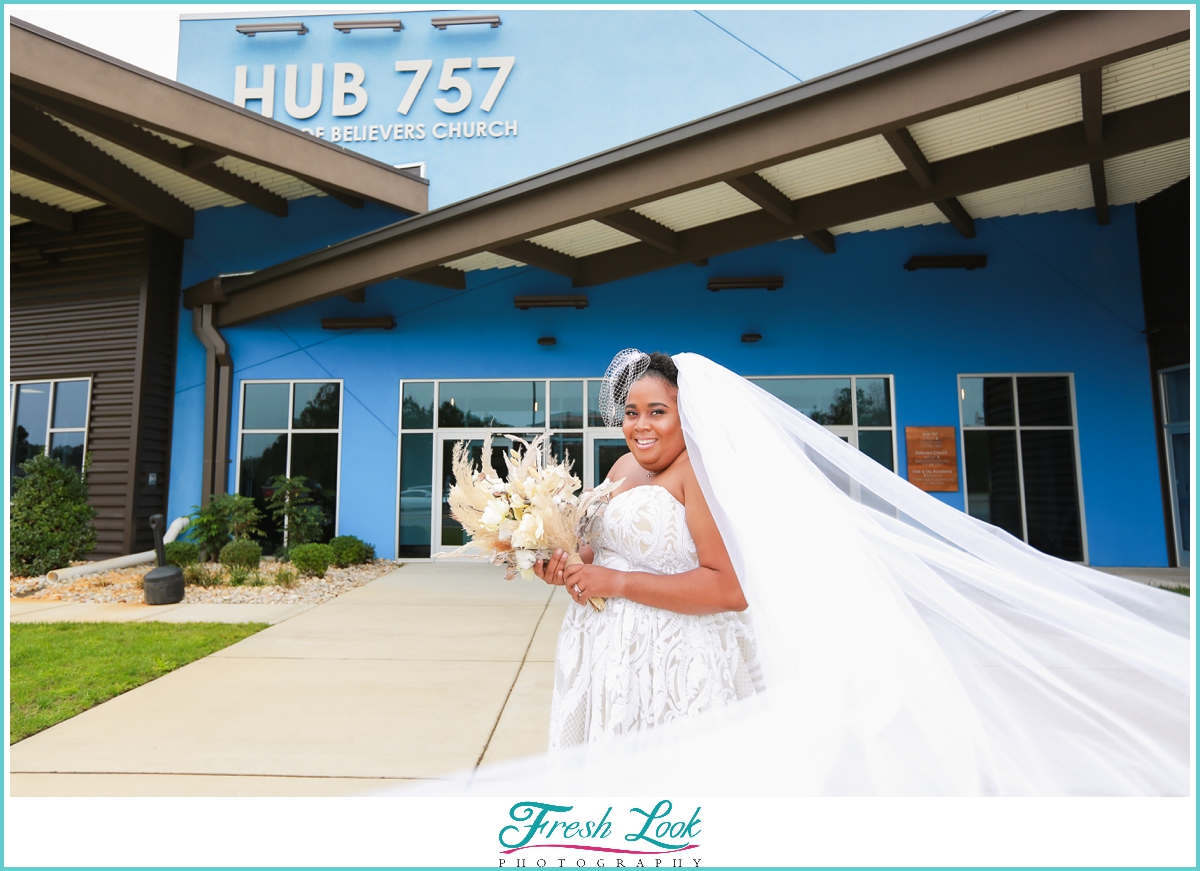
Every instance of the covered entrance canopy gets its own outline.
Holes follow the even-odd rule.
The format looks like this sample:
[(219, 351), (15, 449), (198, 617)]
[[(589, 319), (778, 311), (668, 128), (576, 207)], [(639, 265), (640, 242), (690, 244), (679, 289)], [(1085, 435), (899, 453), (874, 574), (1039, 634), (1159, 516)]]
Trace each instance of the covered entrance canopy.
[[(97, 556), (146, 551), (153, 543), (147, 517), (167, 511), (184, 238), (206, 243), (223, 218), (253, 211), (265, 220), (265, 233), (284, 234), (293, 227), (286, 219), (294, 201), (326, 195), (357, 209), (370, 200), (403, 215), (426, 209), (428, 183), (408, 172), (320, 141), (291, 128), (13, 19), (9, 31), (10, 92), (9, 189), (11, 323), (10, 455), (14, 469), (27, 458), (45, 452), (81, 469), (90, 455), (89, 500), (97, 511)], [(207, 343), (206, 422), (207, 461), (204, 497), (224, 490), (226, 462), (216, 433), (228, 406), (229, 349), (210, 328), (212, 312), (197, 310), (194, 324)]]
[(1102, 11), (1005, 12), (922, 43), (255, 273), (196, 285), (184, 296), (187, 304), (216, 303), (215, 325), (229, 326), (399, 277), (460, 289), (473, 271), (524, 263), (568, 277), (577, 288), (597, 285), (782, 239), (797, 238), (835, 256), (837, 234), (945, 222), (970, 238), (977, 218), (1088, 208), (1105, 224), (1109, 207), (1139, 201), (1188, 176), (1190, 145), (1190, 31), (1187, 11)]

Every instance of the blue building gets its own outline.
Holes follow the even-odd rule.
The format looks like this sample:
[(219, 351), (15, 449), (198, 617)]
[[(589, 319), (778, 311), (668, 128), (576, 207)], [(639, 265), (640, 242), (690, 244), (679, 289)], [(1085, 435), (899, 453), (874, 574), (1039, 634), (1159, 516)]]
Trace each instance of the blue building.
[[(549, 433), (554, 452), (572, 457), (587, 484), (599, 482), (625, 443), (595, 413), (595, 380), (619, 348), (699, 352), (751, 378), (936, 497), (1065, 558), (1105, 567), (1188, 564), (1189, 397), (1188, 228), (1191, 43), (1186, 11), (1012, 11), (975, 20), (975, 14), (501, 10), (225, 18), (199, 15), (181, 21), (179, 83), (427, 180), (430, 210), (400, 220), (391, 208), (315, 196), (293, 201), (284, 233), (250, 205), (196, 211), (196, 236), (183, 244), (168, 512), (176, 517), (223, 488), (261, 499), (273, 475), (306, 475), (328, 515), (327, 534), (358, 534), (383, 556), (419, 560), (461, 544), (462, 532), (443, 509), (451, 445), (493, 433)], [(858, 42), (830, 38), (840, 14), (887, 21)]]

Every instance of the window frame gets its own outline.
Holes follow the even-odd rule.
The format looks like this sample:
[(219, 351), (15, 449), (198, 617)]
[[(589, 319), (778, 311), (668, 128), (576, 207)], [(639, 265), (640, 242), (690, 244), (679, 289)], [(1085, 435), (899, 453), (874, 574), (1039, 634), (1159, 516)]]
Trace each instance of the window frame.
[[(768, 376), (748, 375), (743, 377), (751, 381), (776, 380), (825, 380), (850, 379), (852, 419), (852, 424), (823, 425), (827, 430), (840, 437), (849, 436), (847, 441), (854, 449), (859, 449), (858, 436), (859, 431), (891, 431), (892, 457), (893, 466), (889, 471), (898, 475), (899, 460), (896, 418), (898, 418), (894, 374), (858, 374), (852, 375), (836, 374), (812, 375), (776, 375)], [(887, 426), (858, 426), (857, 379), (882, 379), (888, 382), (891, 424)]]
[[(979, 431), (1011, 431), (1015, 433), (1019, 493), (1023, 535), (1022, 540), (1028, 545), (1029, 530), (1026, 505), (1024, 464), (1020, 434), (1022, 430), (1035, 431), (1056, 431), (1071, 430), (1074, 449), (1075, 474), (1080, 526), (1082, 559), (1079, 564), (1090, 565), (1079, 433), (1079, 420), (1074, 376), (1073, 372), (1009, 372), (995, 373), (959, 373), (956, 379), (959, 426), (959, 455), (961, 488), (964, 512), (970, 516), (965, 441), (966, 430)], [(1017, 379), (1023, 377), (1063, 377), (1067, 379), (1072, 424), (1068, 427), (1060, 425), (1053, 426), (1021, 425)], [(1014, 423), (1010, 425), (985, 426), (965, 425), (963, 417), (963, 403), (964, 389), (961, 380), (974, 378), (1009, 378), (1012, 389)]]
[[(292, 436), (293, 432), (320, 434), (336, 433), (338, 437), (336, 462), (337, 488), (335, 499), (334, 537), (339, 535), (341, 518), (340, 505), (343, 488), (342, 456), (345, 395), (344, 378), (316, 378), (272, 379), (244, 378), (239, 381), (238, 388), (239, 403), (237, 443), (233, 493), (240, 493), (242, 449), (242, 439), (245, 434), (287, 434), (286, 467), (285, 475), (291, 478)], [(305, 383), (337, 383), (339, 387), (338, 429), (298, 429), (294, 428), (294, 385)], [(244, 428), (245, 402), (245, 386), (249, 384), (274, 384), (279, 383), (289, 384), (288, 425), (286, 430), (257, 428), (251, 429)]]
[[(593, 440), (597, 438), (623, 438), (621, 429), (589, 425), (589, 417), (591, 382), (602, 380), (594, 375), (581, 376), (561, 376), (482, 378), (463, 377), (455, 378), (422, 377), (400, 378), (398, 384), (395, 495), (393, 532), (395, 553), (399, 553), (400, 543), (402, 446), (403, 436), (411, 434), (431, 434), (433, 442), (433, 466), (430, 477), (434, 497), (440, 496), (438, 466), (440, 432), (463, 431), (462, 427), (440, 427), (438, 419), (442, 384), (473, 382), (502, 382), (525, 381), (542, 382), (543, 388), (540, 401), (545, 409), (544, 422), (540, 431), (546, 434), (579, 434), (583, 442), (583, 461), (577, 464), (575, 472), (586, 484), (594, 475)], [(875, 431), (890, 430), (893, 462), (892, 473), (898, 474), (897, 420), (898, 416), (894, 374), (868, 374), (850, 375), (751, 375), (747, 379), (768, 380), (805, 380), (846, 379), (850, 381), (852, 401), (852, 424), (825, 427), (838, 436), (849, 435), (848, 443), (858, 450), (858, 430)], [(858, 426), (857, 383), (858, 378), (887, 380), (891, 422), (890, 426)], [(583, 418), (581, 427), (552, 427), (550, 403), (553, 382), (570, 382), (583, 381)], [(410, 428), (403, 427), (403, 404), (405, 384), (433, 384), (433, 426)], [(539, 431), (534, 427), (499, 426), (467, 428), (474, 435), (513, 433)], [(431, 561), (438, 551), (433, 542), (439, 519), (435, 512), (439, 499), (433, 498), (431, 508), (431, 557), (405, 557), (407, 561)]]
[(1177, 490), (1174, 458), (1171, 449), (1171, 434), (1186, 430), (1191, 438), (1191, 414), (1187, 420), (1171, 422), (1167, 385), (1167, 375), (1183, 370), (1189, 370), (1189, 399), (1194, 403), (1195, 392), (1194, 383), (1190, 372), (1191, 363), (1158, 369), (1158, 385), (1160, 400), (1160, 429), (1167, 469), (1167, 481), (1170, 500), (1170, 526), (1175, 546), (1175, 562), (1181, 566), (1191, 566), (1191, 551), (1182, 549), (1182, 530), (1178, 507), (1179, 503)]
[[(52, 437), (54, 433), (82, 432), (84, 436), (83, 445), (83, 455), (85, 465), (87, 460), (94, 381), (94, 375), (83, 375), (79, 376), (37, 378), (9, 381), (10, 393), (8, 421), (6, 433), (7, 461), (11, 467), (13, 445), (12, 441), (15, 430), (19, 388), (24, 385), (46, 383), (51, 383), (51, 392), (48, 400), (46, 438), (43, 455), (49, 455)], [(84, 427), (52, 427), (54, 408), (59, 383), (87, 381), (88, 389), (85, 411)], [(16, 471), (10, 468), (9, 477)]]

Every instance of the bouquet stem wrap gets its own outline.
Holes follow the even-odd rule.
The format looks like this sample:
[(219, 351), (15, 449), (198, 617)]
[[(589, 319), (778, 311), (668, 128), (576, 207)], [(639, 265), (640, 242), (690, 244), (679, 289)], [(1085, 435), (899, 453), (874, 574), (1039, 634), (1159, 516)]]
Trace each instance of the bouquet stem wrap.
[[(589, 597), (589, 603), (596, 612), (604, 612), (607, 600), (601, 597)], [(566, 565), (583, 565), (584, 561), (579, 554), (576, 552), (570, 554), (566, 561)]]

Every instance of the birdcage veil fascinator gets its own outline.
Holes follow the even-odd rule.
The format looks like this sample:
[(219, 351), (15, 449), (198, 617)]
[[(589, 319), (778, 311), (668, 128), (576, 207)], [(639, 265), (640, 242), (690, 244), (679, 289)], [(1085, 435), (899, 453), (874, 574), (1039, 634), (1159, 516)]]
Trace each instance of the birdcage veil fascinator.
[(650, 365), (651, 357), (647, 354), (632, 347), (618, 352), (610, 363), (601, 382), (598, 403), (598, 408), (606, 427), (617, 427), (621, 425), (624, 415), (624, 411), (630, 387), (645, 374)]

